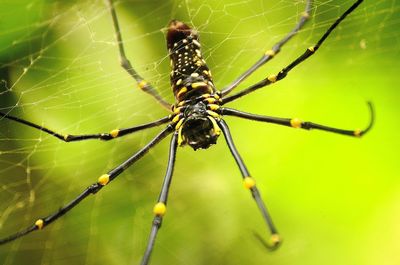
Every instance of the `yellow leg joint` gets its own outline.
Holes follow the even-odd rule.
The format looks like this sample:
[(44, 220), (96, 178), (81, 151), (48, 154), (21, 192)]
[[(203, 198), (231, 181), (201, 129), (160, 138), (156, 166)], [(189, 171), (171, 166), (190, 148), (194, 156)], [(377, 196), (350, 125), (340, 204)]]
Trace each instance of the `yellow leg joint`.
[(35, 223), (35, 225), (40, 231), (44, 226), (44, 221), (42, 219), (38, 219)]
[(153, 209), (153, 213), (158, 216), (164, 216), (166, 212), (166, 205), (164, 203), (160, 202), (156, 203)]
[(148, 84), (147, 81), (143, 80), (138, 83), (138, 87), (143, 90)]
[(290, 125), (294, 128), (301, 128), (302, 124), (301, 120), (297, 118), (294, 118), (290, 120)]
[(265, 55), (267, 55), (268, 57), (268, 55), (272, 57), (275, 56), (276, 53), (271, 49), (269, 51), (268, 49), (265, 53)]
[(272, 234), (270, 240), (271, 244), (274, 246), (278, 245), (281, 241), (280, 235), (278, 234)]
[(184, 127), (180, 127), (178, 131), (178, 141), (177, 139), (178, 146), (182, 146), (185, 141), (185, 140), (182, 134), (182, 128)]
[(362, 132), (362, 130), (358, 129), (357, 129), (353, 132), (354, 136), (359, 137), (361, 136)]
[(176, 107), (178, 108), (174, 108), (173, 111), (174, 114), (180, 114), (182, 111), (183, 107)]
[(186, 104), (188, 102), (184, 101), (180, 101), (182, 102), (179, 102), (177, 106), (180, 107)]
[(243, 181), (243, 184), (246, 189), (250, 189), (256, 185), (255, 180), (253, 178), (249, 177), (245, 177)]
[(315, 52), (315, 48), (316, 47), (312, 46), (308, 48), (309, 51), (313, 53)]
[(177, 123), (180, 119), (181, 118), (180, 115), (177, 115), (172, 119), (172, 123)]
[(119, 129), (115, 129), (111, 131), (110, 134), (113, 138), (117, 137), (119, 134), (120, 130)]
[(179, 120), (175, 127), (176, 131), (177, 129), (178, 131), (179, 127), (180, 129), (184, 121), (184, 118), (183, 118)]
[(275, 75), (271, 75), (266, 78), (272, 83), (276, 82), (277, 78), (277, 76)]
[(104, 174), (98, 178), (98, 183), (103, 186), (105, 186), (110, 180), (110, 175), (106, 174)]
[(213, 111), (209, 110), (205, 111), (211, 116), (218, 119), (220, 118), (220, 115), (217, 113)]
[(221, 134), (221, 130), (218, 125), (216, 121), (213, 117), (209, 116), (208, 117), (212, 123), (213, 125), (214, 134), (216, 135), (220, 135)]
[(305, 12), (304, 12), (300, 15), (306, 19), (309, 19), (310, 17), (309, 13)]

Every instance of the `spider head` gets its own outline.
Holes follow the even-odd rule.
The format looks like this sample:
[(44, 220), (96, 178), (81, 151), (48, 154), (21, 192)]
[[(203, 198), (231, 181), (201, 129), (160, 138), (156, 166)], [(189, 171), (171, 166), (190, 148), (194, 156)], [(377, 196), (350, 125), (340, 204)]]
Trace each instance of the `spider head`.
[(182, 137), (182, 144), (187, 144), (195, 150), (200, 149), (207, 149), (211, 145), (216, 143), (217, 139), (220, 134), (220, 129), (217, 124), (214, 118), (208, 115), (206, 111), (206, 105), (202, 102), (197, 103), (197, 104), (187, 107), (184, 114), (185, 118), (182, 127), (181, 131)]

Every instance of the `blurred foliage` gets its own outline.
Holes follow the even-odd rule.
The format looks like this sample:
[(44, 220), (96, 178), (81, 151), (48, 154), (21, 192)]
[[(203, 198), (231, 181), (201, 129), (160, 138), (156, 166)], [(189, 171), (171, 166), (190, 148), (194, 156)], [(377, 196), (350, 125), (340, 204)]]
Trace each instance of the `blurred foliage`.
[[(234, 108), (254, 113), (285, 117), (297, 116), (303, 119), (343, 128), (364, 127), (368, 122), (368, 111), (365, 101), (372, 100), (376, 109), (376, 125), (369, 134), (359, 139), (315, 131), (310, 132), (226, 117), (238, 148), (260, 189), (284, 241), (280, 249), (272, 253), (267, 252), (253, 235), (254, 231), (265, 234), (266, 229), (255, 204), (240, 182), (240, 173), (222, 138), (211, 149), (194, 152), (189, 148), (179, 149), (166, 218), (157, 240), (151, 264), (328, 264), (400, 264), (397, 239), (400, 235), (400, 187), (398, 157), (398, 103), (400, 99), (398, 72), (400, 55), (399, 42), (400, 4), (394, 0), (384, 1), (365, 1), (331, 36), (316, 55), (291, 72), (285, 80), (230, 104)], [(63, 133), (96, 133), (150, 121), (167, 114), (151, 98), (137, 90), (133, 81), (119, 66), (111, 20), (103, 1), (19, 1), (0, 2), (0, 59), (1, 79), (0, 110), (47, 126)], [(176, 18), (187, 21), (200, 31), (203, 50), (217, 86), (221, 88), (239, 75), (294, 26), (304, 7), (304, 1), (203, 1), (123, 1), (116, 7), (128, 56), (138, 71), (157, 87), (162, 95), (173, 101), (169, 81), (169, 61), (165, 45), (165, 28), (169, 20)], [(98, 194), (87, 199), (79, 206), (46, 229), (0, 247), (0, 260), (4, 264), (137, 264), (145, 249), (152, 218), (151, 210), (160, 190), (167, 160), (168, 140), (167, 139)], [(36, 218), (48, 215), (70, 200), (100, 176), (123, 161), (151, 139), (161, 128), (157, 128), (108, 142), (91, 141), (66, 144), (35, 130), (0, 119), (0, 238), (30, 225)], [(300, 34), (284, 47), (279, 55), (245, 82), (238, 90), (278, 71), (316, 41), (336, 18), (354, 1), (318, 1), (311, 20)]]
[(44, 0), (29, 1), (23, 0), (14, 1), (6, 0), (2, 0), (0, 4), (0, 58), (2, 63), (13, 60), (16, 58), (20, 58), (24, 53), (26, 55), (33, 52), (39, 40), (35, 38), (40, 35), (38, 29), (40, 29), (40, 23), (44, 17), (45, 9)]

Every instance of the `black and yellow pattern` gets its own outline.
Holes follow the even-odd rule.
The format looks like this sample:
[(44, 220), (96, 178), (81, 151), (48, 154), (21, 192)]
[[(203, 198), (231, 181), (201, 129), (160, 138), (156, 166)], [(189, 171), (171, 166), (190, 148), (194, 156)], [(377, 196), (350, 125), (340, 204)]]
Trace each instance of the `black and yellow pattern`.
[(181, 21), (172, 20), (169, 25), (167, 35), (167, 45), (170, 56), (172, 71), (171, 69), (170, 77), (172, 89), (176, 99), (179, 102), (205, 94), (213, 94), (217, 92), (212, 80), (211, 72), (207, 65), (205, 60), (202, 55), (201, 49), (201, 45), (199, 41), (199, 37), (197, 32)]
[(167, 200), (173, 174), (177, 147), (187, 145), (191, 146), (194, 150), (208, 148), (216, 142), (222, 132), (230, 150), (240, 170), (243, 180), (243, 185), (249, 190), (261, 213), (270, 233), (269, 240), (263, 244), (271, 249), (275, 249), (281, 242), (280, 237), (257, 187), (255, 179), (251, 176), (234, 143), (228, 126), (223, 119), (224, 115), (308, 130), (315, 129), (359, 138), (371, 129), (374, 121), (374, 114), (372, 104), (368, 103), (371, 115), (370, 122), (366, 129), (346, 130), (327, 126), (294, 118), (283, 118), (252, 114), (222, 106), (256, 90), (284, 79), (290, 71), (314, 54), (337, 26), (342, 21), (361, 4), (363, 0), (358, 0), (333, 23), (315, 45), (309, 48), (296, 59), (276, 74), (269, 74), (266, 78), (247, 88), (231, 96), (226, 96), (245, 79), (256, 70), (279, 53), (281, 47), (291, 39), (303, 26), (310, 16), (312, 1), (308, 0), (304, 11), (295, 27), (269, 50), (266, 51), (258, 61), (229, 85), (220, 91), (215, 88), (210, 70), (207, 65), (201, 52), (201, 46), (197, 32), (186, 24), (177, 20), (171, 21), (168, 27), (167, 38), (167, 45), (171, 62), (171, 70), (170, 77), (172, 90), (176, 100), (174, 104), (170, 104), (163, 99), (152, 86), (135, 71), (125, 53), (117, 17), (112, 0), (108, 0), (109, 6), (118, 44), (121, 65), (135, 80), (139, 88), (150, 95), (164, 107), (170, 111), (169, 115), (155, 121), (141, 125), (123, 129), (113, 129), (107, 133), (85, 134), (79, 135), (61, 134), (42, 126), (5, 113), (0, 113), (0, 117), (5, 118), (41, 131), (53, 136), (64, 142), (72, 142), (92, 139), (109, 140), (157, 126), (168, 123), (166, 127), (148, 143), (125, 161), (108, 172), (102, 175), (67, 204), (48, 216), (38, 219), (29, 227), (7, 237), (0, 239), (0, 244), (4, 244), (26, 235), (36, 230), (41, 230), (71, 210), (91, 194), (95, 194), (110, 183), (163, 139), (172, 133), (167, 170), (159, 197), (153, 209), (154, 217), (148, 242), (141, 264), (148, 265), (157, 235), (160, 228), (167, 209)]

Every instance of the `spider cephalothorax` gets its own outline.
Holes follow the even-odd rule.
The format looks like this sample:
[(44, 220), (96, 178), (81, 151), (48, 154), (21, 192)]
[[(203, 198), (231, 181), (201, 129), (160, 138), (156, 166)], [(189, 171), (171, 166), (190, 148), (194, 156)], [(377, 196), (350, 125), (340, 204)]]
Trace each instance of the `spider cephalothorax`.
[(210, 145), (215, 144), (217, 139), (220, 134), (220, 130), (214, 118), (210, 116), (207, 112), (207, 106), (204, 102), (200, 101), (195, 104), (187, 106), (184, 112), (184, 121), (182, 125), (181, 131), (182, 139), (182, 144), (187, 144), (195, 150), (200, 148), (205, 149), (209, 147)]

